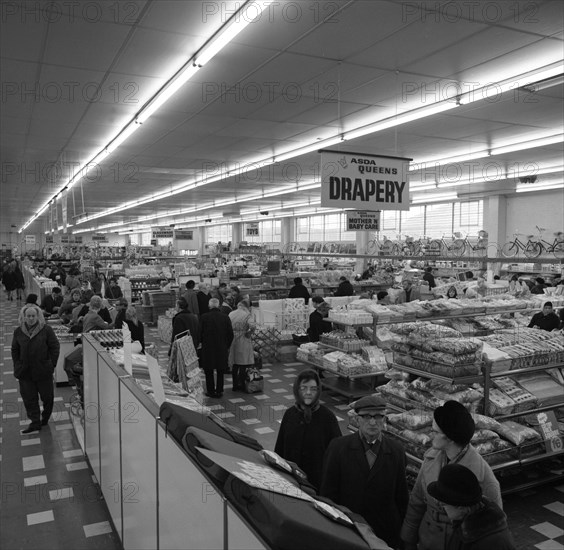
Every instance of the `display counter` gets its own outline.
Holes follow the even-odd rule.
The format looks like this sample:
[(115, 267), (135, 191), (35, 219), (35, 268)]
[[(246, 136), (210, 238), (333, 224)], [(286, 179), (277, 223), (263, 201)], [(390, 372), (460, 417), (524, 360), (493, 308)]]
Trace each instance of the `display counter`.
[(176, 441), (168, 436), (164, 425), (159, 419), (159, 408), (137, 385), (124, 369), (118, 366), (91, 335), (84, 335), (84, 450), (100, 486), (113, 523), (124, 549), (244, 549), (255, 550), (268, 548), (259, 536), (215, 487), (213, 483)]

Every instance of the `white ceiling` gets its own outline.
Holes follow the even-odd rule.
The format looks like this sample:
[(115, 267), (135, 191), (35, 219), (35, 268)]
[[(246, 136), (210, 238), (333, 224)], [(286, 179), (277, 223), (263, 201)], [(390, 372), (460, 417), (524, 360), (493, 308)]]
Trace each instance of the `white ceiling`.
[[(219, 164), (232, 165), (272, 156), (356, 127), (382, 116), (442, 100), (449, 81), (468, 91), (563, 59), (564, 2), (560, 0), (528, 2), (404, 2), (395, 0), (317, 1), (277, 2), (205, 66), (82, 183), (84, 210), (89, 215), (215, 172)], [(16, 231), (67, 182), (70, 165), (87, 162), (127, 123), (179, 67), (220, 28), (237, 2), (204, 2), (192, 0), (140, 0), (132, 2), (44, 3), (24, 0), (18, 3), (1, 1), (1, 144), (2, 179), (0, 232)], [(346, 141), (332, 149), (424, 159), (464, 154), (563, 130), (563, 84), (532, 93), (518, 90), (350, 141)], [(126, 221), (160, 212), (192, 207), (295, 184), (296, 174), (304, 181), (314, 180), (319, 156), (315, 151), (237, 178), (233, 177), (78, 225), (73, 230)], [(563, 148), (561, 143), (477, 161), (498, 163), (504, 170), (529, 163), (550, 166), (563, 165)], [(292, 202), (319, 199), (319, 189), (239, 205), (264, 210)], [(73, 187), (76, 209), (69, 201), (69, 217), (82, 213), (81, 184)], [(463, 191), (502, 188), (516, 187), (514, 181), (467, 187)], [(219, 215), (237, 208), (225, 206), (198, 213), (199, 217)], [(48, 223), (46, 212), (27, 231), (42, 232)], [(163, 217), (152, 225), (174, 223), (177, 219)], [(51, 4), (52, 12), (38, 10)], [(223, 13), (208, 13), (218, 7)]]

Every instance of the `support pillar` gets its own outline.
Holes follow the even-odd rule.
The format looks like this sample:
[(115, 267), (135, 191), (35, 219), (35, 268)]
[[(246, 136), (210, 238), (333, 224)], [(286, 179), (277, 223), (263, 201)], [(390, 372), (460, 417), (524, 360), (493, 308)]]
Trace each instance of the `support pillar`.
[(232, 242), (231, 250), (233, 251), (239, 248), (240, 243), (242, 239), (242, 230), (243, 226), (242, 222), (237, 222), (232, 224), (232, 235), (231, 244)]

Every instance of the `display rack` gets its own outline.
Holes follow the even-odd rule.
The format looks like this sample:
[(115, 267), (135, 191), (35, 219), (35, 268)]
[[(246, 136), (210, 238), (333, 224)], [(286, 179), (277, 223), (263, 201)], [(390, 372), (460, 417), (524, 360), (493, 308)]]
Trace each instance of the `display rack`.
[(263, 360), (278, 360), (278, 346), (281, 339), (281, 333), (276, 327), (259, 327), (253, 332), (252, 337), (253, 347), (259, 351)]

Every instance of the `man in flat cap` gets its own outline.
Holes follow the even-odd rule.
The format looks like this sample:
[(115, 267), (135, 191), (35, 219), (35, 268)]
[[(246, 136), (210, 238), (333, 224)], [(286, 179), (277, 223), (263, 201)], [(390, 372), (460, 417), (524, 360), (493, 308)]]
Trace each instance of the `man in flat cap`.
[(405, 471), (406, 465), (405, 451), (399, 443), (389, 438), (382, 433), (385, 421), (386, 403), (379, 394), (363, 397), (351, 405), (357, 414), (359, 429), (357, 433), (340, 437), (332, 440), (325, 454), (320, 494), (364, 517), (377, 536), (384, 540), (391, 548), (398, 548), (400, 541), (399, 534), (408, 503), (408, 490)]

